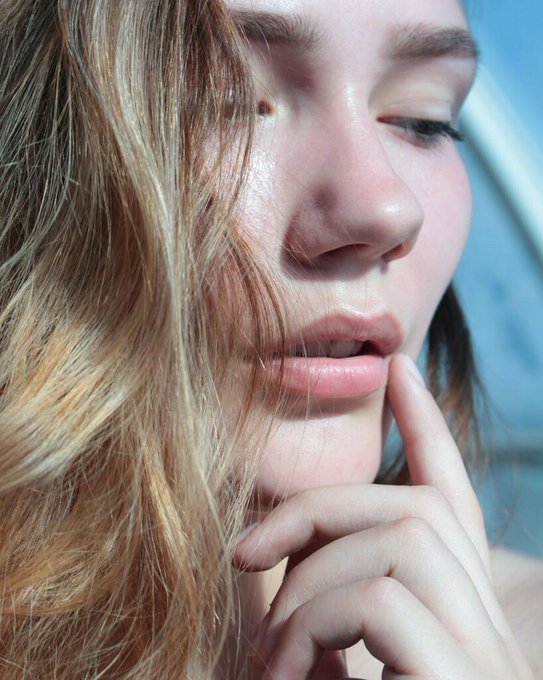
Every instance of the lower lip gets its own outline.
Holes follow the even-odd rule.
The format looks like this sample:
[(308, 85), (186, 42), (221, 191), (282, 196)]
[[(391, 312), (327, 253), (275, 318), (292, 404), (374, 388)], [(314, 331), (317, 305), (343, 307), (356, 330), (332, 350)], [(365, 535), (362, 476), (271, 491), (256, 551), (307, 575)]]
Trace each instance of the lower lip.
[[(283, 362), (282, 386), (292, 392), (318, 398), (348, 398), (368, 396), (384, 387), (388, 377), (388, 358), (376, 355), (362, 355), (343, 359), (323, 358), (286, 357)], [(280, 360), (273, 360), (272, 368), (279, 376), (281, 365)]]

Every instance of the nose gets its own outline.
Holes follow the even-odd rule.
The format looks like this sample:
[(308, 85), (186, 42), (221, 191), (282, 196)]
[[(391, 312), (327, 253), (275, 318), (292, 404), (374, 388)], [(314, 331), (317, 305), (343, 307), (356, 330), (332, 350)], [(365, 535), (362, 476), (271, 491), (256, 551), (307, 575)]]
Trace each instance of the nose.
[(377, 261), (387, 263), (406, 256), (415, 244), (423, 222), (423, 210), (418, 200), (406, 182), (398, 173), (390, 157), (394, 146), (385, 149), (379, 129), (380, 123), (352, 115), (348, 118), (331, 117), (325, 127), (316, 124), (300, 136), (296, 154), (297, 174), (296, 193), (285, 243), (290, 257), (299, 265), (322, 268), (345, 263), (361, 262), (366, 266)]

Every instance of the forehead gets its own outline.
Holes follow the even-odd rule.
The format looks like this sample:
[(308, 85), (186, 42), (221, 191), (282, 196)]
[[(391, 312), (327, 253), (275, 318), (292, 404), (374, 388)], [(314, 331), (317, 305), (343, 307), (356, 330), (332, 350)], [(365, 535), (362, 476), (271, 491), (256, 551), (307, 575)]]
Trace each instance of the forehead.
[(453, 59), (456, 64), (468, 64), (464, 70), (472, 70), (478, 59), (478, 49), (469, 31), (461, 0), (226, 0), (241, 31), (251, 42), (267, 46), (276, 45), (296, 48), (299, 52), (308, 52), (319, 55), (319, 63), (331, 72), (345, 64), (351, 69), (380, 68), (379, 64), (429, 62), (444, 56)]
[(464, 13), (462, 0), (225, 0), (228, 6), (241, 7), (246, 9), (265, 10), (277, 12), (297, 12), (301, 11), (318, 13), (328, 11), (337, 17), (354, 10), (363, 11), (381, 10), (387, 12), (415, 11), (418, 7), (425, 13), (433, 9), (437, 13), (445, 11), (457, 11), (462, 17)]

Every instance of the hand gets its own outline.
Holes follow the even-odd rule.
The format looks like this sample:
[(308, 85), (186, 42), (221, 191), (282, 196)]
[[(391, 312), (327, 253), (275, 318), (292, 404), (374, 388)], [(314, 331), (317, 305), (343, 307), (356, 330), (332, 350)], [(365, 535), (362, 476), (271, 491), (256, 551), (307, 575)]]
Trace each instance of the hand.
[[(236, 548), (236, 564), (252, 571), (267, 570), (290, 555), (286, 576), (257, 635), (258, 655), (266, 669), (264, 679), (294, 680), (311, 677), (325, 650), (343, 650), (363, 639), (370, 653), (384, 664), (383, 678), (387, 680), (454, 678), (460, 680), (524, 680), (533, 677), (517, 645), (494, 594), (491, 582), (488, 549), (482, 514), (459, 453), (442, 414), (408, 358), (402, 355), (391, 361), (388, 397), (405, 445), (413, 486), (344, 485), (303, 491), (274, 509)], [(327, 653), (338, 678), (348, 674), (343, 655)]]

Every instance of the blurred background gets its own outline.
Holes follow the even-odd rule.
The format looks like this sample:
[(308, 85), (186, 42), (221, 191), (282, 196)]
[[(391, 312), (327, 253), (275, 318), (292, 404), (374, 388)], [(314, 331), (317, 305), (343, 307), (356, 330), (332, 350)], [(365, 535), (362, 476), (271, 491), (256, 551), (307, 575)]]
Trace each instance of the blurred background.
[(476, 86), (467, 103), (461, 122), (466, 138), (463, 151), (473, 183), (474, 199), (474, 224), (467, 250), (456, 279), (456, 285), (471, 327), (480, 371), (492, 403), (492, 418), (483, 428), (492, 456), (491, 468), (479, 491), (492, 539), (527, 553), (543, 557), (543, 2), (539, 0), (467, 0), (472, 28), (482, 50), (482, 63)]

